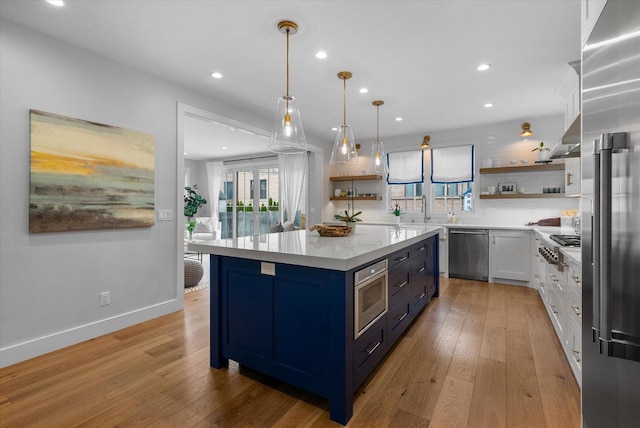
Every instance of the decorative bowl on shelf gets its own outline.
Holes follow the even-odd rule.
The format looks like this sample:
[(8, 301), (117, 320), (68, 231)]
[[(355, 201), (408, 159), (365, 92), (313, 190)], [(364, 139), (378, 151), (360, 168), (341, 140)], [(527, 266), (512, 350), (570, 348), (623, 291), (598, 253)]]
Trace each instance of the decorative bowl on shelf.
[(522, 159), (519, 161), (523, 164), (527, 164), (528, 162), (528, 160), (526, 159)]
[(517, 164), (518, 161), (514, 159), (509, 161), (511, 165), (513, 165)]

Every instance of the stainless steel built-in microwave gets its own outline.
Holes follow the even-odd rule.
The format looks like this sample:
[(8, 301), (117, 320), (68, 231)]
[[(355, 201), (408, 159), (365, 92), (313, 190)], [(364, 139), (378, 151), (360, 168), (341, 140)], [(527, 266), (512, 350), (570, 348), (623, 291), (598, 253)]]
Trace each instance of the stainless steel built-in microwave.
[(354, 324), (355, 328), (354, 335), (354, 339), (357, 338), (387, 312), (388, 308), (388, 281), (387, 258), (355, 273), (354, 284)]

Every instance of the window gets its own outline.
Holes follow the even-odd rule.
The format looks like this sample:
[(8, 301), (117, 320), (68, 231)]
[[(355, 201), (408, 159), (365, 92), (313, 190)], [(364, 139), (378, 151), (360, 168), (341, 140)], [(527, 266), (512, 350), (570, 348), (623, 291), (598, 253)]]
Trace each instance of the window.
[(450, 183), (446, 184), (440, 183), (432, 185), (433, 193), (433, 202), (432, 207), (433, 211), (471, 211), (473, 208), (473, 197), (472, 192), (473, 186), (473, 182), (466, 182), (464, 183)]
[[(259, 186), (260, 184), (260, 190), (259, 188), (260, 195), (259, 199), (263, 200), (267, 198), (267, 180), (265, 179), (260, 179)], [(254, 180), (250, 180), (250, 199), (254, 199)]]
[(415, 183), (411, 184), (396, 184), (388, 185), (389, 197), (391, 204), (399, 203), (400, 207), (403, 212), (417, 212), (421, 211), (422, 207), (423, 183)]

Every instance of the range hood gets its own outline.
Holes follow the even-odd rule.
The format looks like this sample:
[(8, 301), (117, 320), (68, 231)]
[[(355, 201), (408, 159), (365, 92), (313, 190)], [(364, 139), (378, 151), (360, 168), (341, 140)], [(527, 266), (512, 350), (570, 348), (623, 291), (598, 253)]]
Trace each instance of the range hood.
[(581, 114), (578, 114), (576, 118), (563, 135), (561, 140), (562, 144), (581, 144)]

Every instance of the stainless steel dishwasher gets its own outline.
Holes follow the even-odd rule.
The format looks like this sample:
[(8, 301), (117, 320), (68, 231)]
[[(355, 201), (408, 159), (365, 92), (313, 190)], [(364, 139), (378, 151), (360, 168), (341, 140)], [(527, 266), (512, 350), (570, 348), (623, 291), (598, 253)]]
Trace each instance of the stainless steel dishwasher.
[(450, 228), (448, 232), (449, 244), (449, 277), (454, 278), (458, 278), (488, 281), (489, 263), (489, 241), (488, 230), (482, 229), (452, 229)]

